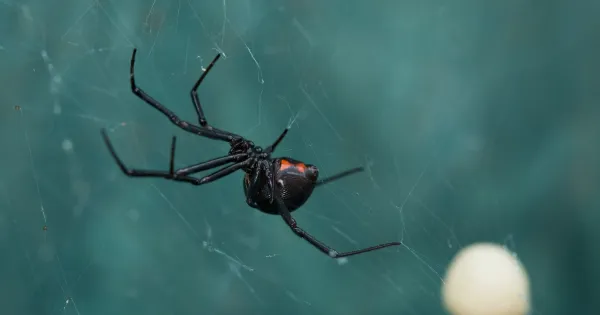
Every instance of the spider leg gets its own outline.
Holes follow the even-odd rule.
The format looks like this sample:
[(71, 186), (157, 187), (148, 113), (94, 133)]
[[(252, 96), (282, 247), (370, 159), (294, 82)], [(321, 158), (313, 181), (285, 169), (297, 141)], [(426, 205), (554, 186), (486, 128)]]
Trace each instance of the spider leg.
[(356, 173), (364, 171), (364, 167), (355, 167), (357, 168), (350, 169), (336, 174), (323, 179), (318, 180), (315, 186), (320, 186), (331, 182), (342, 178)]
[(138, 97), (170, 119), (173, 124), (188, 132), (212, 139), (230, 142), (236, 138), (241, 138), (239, 136), (213, 128), (205, 128), (191, 124), (191, 123), (181, 120), (177, 115), (149, 95), (142, 89), (136, 85), (134, 71), (135, 60), (137, 49), (134, 49), (132, 55), (130, 63), (130, 83), (132, 92)]
[[(248, 163), (243, 154), (234, 155), (215, 159), (176, 170), (174, 168), (175, 137), (173, 137), (171, 147), (171, 153), (169, 166), (169, 171), (152, 170), (132, 169), (126, 167), (124, 163), (117, 154), (105, 130), (101, 129), (102, 136), (107, 147), (111, 155), (123, 173), (128, 176), (133, 177), (148, 177), (163, 178), (175, 181), (186, 182), (195, 185), (202, 185), (223, 177), (230, 174), (243, 167)], [(188, 175), (221, 166), (233, 162), (238, 162), (229, 166), (223, 168), (209, 175), (199, 179)]]
[(393, 246), (403, 245), (401, 242), (391, 242), (352, 251), (340, 253), (321, 242), (298, 226), (296, 222), (282, 200), (278, 196), (274, 199), (277, 203), (279, 213), (285, 222), (296, 235), (310, 243), (313, 246), (323, 253), (326, 254), (332, 258), (339, 258), (351, 256)]
[(270, 204), (273, 204), (275, 199), (276, 191), (275, 191), (277, 186), (276, 183), (276, 175), (275, 175), (277, 172), (275, 163), (270, 163), (270, 169), (267, 169), (266, 176), (268, 180), (268, 188), (270, 192)]
[(248, 205), (252, 207), (256, 206), (256, 203), (253, 198), (257, 195), (260, 189), (264, 186), (265, 180), (269, 180), (266, 175), (267, 166), (264, 161), (260, 161), (257, 165), (257, 169), (251, 173), (250, 182), (248, 189), (247, 195), (247, 199), (246, 201)]
[(288, 132), (290, 127), (288, 125), (288, 127), (284, 129), (284, 130), (276, 140), (275, 142), (265, 149), (265, 152), (268, 153), (272, 153), (284, 138)]
[(248, 166), (251, 162), (253, 160), (246, 160), (221, 168), (213, 173), (203, 177), (203, 178), (199, 179), (199, 185), (205, 184), (219, 179), (231, 174), (232, 173), (243, 168)]
[(203, 162), (195, 164), (175, 170), (174, 169), (174, 159), (175, 151), (176, 137), (173, 137), (172, 139), (170, 161), (170, 173), (176, 177), (179, 176), (185, 176), (197, 173), (203, 171), (221, 166), (230, 163), (235, 163), (240, 162), (246, 159), (248, 155), (244, 153), (220, 157)]
[(221, 56), (219, 52), (211, 62), (208, 66), (203, 72), (190, 91), (191, 98), (195, 108), (200, 126), (212, 130), (216, 130), (217, 132), (235, 137), (241, 138), (239, 135), (215, 128), (209, 125), (208, 124), (202, 108), (200, 100), (197, 91), (199, 87), (205, 78)]
[(194, 85), (190, 93), (192, 100), (193, 104), (194, 104), (200, 126), (205, 127), (207, 126), (207, 122), (200, 102), (197, 92), (198, 88), (204, 79), (222, 55), (218, 53), (199, 78)]

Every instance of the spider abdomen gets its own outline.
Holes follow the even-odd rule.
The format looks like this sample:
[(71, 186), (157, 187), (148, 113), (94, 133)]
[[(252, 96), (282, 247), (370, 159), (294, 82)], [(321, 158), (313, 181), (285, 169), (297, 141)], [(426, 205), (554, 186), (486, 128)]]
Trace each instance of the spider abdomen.
[[(273, 174), (275, 181), (274, 194), (283, 201), (290, 212), (299, 208), (306, 202), (313, 192), (318, 176), (318, 168), (312, 165), (308, 165), (288, 157), (284, 158), (277, 158), (272, 160)], [(279, 214), (275, 205), (271, 203), (270, 192), (270, 185), (264, 183), (258, 190), (256, 196), (247, 196), (250, 183), (250, 175), (246, 174), (244, 181), (244, 189), (249, 205), (265, 213), (272, 214)]]

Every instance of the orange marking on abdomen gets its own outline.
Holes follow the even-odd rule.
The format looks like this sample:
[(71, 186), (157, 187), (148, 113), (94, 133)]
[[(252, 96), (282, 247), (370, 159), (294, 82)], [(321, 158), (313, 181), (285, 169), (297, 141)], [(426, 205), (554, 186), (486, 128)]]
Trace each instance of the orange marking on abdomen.
[(287, 160), (282, 159), (281, 162), (281, 164), (279, 170), (281, 171), (285, 170), (289, 168), (294, 168), (298, 170), (299, 172), (304, 173), (306, 170), (306, 166), (304, 163), (300, 163), (294, 164)]
[(306, 170), (306, 165), (303, 163), (299, 163), (294, 166), (302, 173), (304, 173)]
[(283, 160), (282, 158), (280, 168), (279, 170), (282, 171), (287, 169), (291, 167), (293, 167), (292, 163), (291, 163), (287, 160)]

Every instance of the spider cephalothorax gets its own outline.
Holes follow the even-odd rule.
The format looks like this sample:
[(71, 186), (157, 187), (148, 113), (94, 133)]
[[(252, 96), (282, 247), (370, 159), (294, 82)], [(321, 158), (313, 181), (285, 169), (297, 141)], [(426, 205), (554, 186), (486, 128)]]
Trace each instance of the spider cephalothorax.
[[(349, 252), (339, 253), (322, 243), (299, 227), (290, 213), (303, 205), (309, 198), (316, 187), (364, 170), (360, 167), (342, 172), (324, 179), (318, 179), (319, 172), (317, 167), (288, 157), (271, 157), (277, 146), (283, 140), (289, 129), (289, 125), (272, 144), (264, 149), (239, 135), (208, 125), (197, 92), (199, 86), (221, 55), (217, 55), (202, 74), (191, 90), (191, 96), (198, 118), (198, 125), (182, 120), (170, 110), (151, 97), (135, 84), (134, 69), (136, 50), (134, 48), (130, 64), (130, 82), (132, 91), (135, 95), (170, 119), (172, 123), (185, 131), (211, 139), (228, 142), (231, 146), (228, 155), (178, 169), (174, 169), (174, 159), (176, 138), (172, 138), (169, 171), (128, 169), (116, 153), (105, 130), (101, 130), (104, 140), (113, 158), (124, 173), (131, 177), (157, 177), (199, 185), (207, 184), (231, 174), (238, 170), (245, 171), (243, 186), (247, 204), (265, 213), (281, 216), (294, 233), (308, 242), (322, 252), (334, 258), (345, 257), (400, 244), (400, 242), (391, 242)], [(212, 173), (201, 178), (190, 176), (197, 173), (212, 169), (218, 169)]]
[(228, 154), (231, 155), (243, 153), (249, 153), (247, 154), (256, 153), (262, 153), (262, 148), (260, 147), (255, 146), (254, 143), (243, 138), (236, 138), (230, 142), (230, 149)]

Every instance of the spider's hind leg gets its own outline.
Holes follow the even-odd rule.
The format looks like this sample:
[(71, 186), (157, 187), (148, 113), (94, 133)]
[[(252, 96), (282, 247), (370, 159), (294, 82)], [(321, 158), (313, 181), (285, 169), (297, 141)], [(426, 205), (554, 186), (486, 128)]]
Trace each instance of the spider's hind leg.
[(282, 200), (278, 196), (275, 200), (279, 214), (294, 234), (303, 239), (320, 251), (332, 258), (340, 258), (347, 257), (364, 253), (381, 249), (392, 246), (398, 246), (403, 244), (400, 242), (390, 242), (346, 252), (339, 252), (315, 238), (297, 225), (296, 221), (292, 216)]
[(364, 167), (354, 167), (356, 168), (349, 169), (347, 170), (322, 179), (318, 180), (315, 186), (320, 186), (345, 177), (350, 175), (364, 171)]

